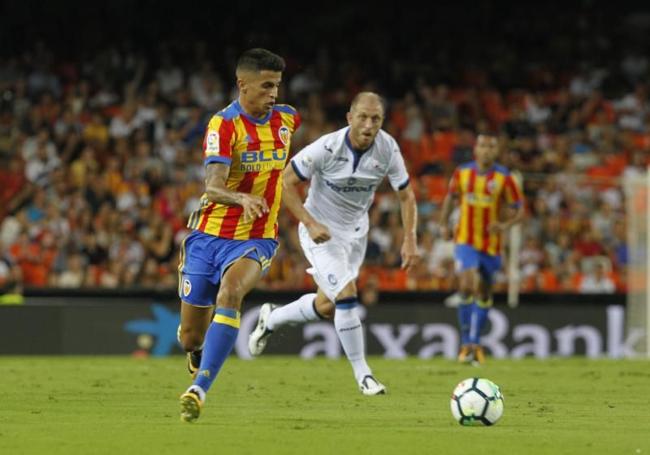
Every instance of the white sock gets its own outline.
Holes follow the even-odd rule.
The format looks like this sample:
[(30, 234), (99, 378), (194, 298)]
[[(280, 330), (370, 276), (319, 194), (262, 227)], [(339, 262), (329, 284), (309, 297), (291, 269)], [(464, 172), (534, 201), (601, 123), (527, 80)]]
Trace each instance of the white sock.
[(348, 359), (352, 366), (356, 380), (359, 382), (367, 375), (373, 375), (365, 359), (365, 352), (363, 328), (356, 307), (343, 309), (337, 305), (334, 319), (334, 323), (339, 339)]
[(273, 330), (283, 325), (290, 324), (302, 324), (306, 322), (318, 320), (320, 319), (314, 308), (314, 300), (316, 297), (316, 293), (310, 293), (302, 296), (298, 299), (286, 305), (277, 308), (272, 311), (267, 321), (266, 329)]
[(205, 402), (206, 396), (206, 392), (200, 386), (196, 385), (192, 385), (187, 389), (186, 393), (192, 391), (198, 394), (201, 401), (201, 402)]

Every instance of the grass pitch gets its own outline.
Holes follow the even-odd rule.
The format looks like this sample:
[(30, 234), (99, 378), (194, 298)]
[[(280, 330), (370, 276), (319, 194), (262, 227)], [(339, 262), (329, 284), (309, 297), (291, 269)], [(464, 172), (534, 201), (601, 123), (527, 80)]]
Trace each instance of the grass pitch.
[[(200, 418), (195, 424), (180, 423), (178, 397), (190, 383), (183, 358), (145, 359), (121, 357), (0, 357), (0, 453), (5, 454), (223, 454), (442, 454), (650, 454), (650, 362), (575, 359), (539, 360), (491, 360), (481, 369), (459, 365), (443, 359), (395, 361), (373, 358), (369, 362), (378, 378), (390, 388), (388, 396), (364, 397), (357, 391), (347, 360), (301, 360), (297, 358), (268, 356), (249, 362), (230, 357), (210, 393)], [(449, 407), (450, 393), (459, 381), (469, 376), (485, 376), (500, 385), (505, 397), (505, 416), (494, 427), (461, 427), (452, 419)]]

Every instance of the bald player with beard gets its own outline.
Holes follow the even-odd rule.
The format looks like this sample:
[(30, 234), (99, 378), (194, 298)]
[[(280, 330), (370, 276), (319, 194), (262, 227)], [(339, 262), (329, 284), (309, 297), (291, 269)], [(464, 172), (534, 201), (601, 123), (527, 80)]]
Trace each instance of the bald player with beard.
[[(304, 295), (297, 300), (281, 307), (268, 303), (261, 306), (257, 325), (249, 339), (249, 350), (255, 357), (262, 353), (271, 334), (286, 324), (299, 324), (322, 319), (333, 319), (337, 334), (352, 368), (359, 390), (365, 395), (377, 395), (386, 393), (386, 387), (376, 379), (366, 361), (362, 325), (356, 308), (359, 302), (356, 280), (365, 255), (369, 225), (368, 212), (380, 183), (387, 177), (393, 189), (397, 192), (405, 234), (401, 251), (403, 269), (410, 269), (419, 259), (416, 234), (417, 218), (416, 201), (398, 145), (394, 138), (381, 129), (385, 115), (384, 103), (378, 94), (363, 91), (355, 97), (347, 114), (348, 127), (323, 136), (299, 152), (290, 162), (284, 172), (284, 204), (299, 221), (299, 238), (305, 256), (312, 266), (309, 270), (318, 286), (317, 292)], [(296, 187), (303, 181), (310, 181), (308, 194), (304, 204)]]

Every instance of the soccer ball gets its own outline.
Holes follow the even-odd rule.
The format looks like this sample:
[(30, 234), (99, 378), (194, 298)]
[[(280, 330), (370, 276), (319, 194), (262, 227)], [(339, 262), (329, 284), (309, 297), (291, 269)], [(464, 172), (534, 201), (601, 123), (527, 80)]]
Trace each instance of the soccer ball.
[(504, 405), (504, 400), (499, 387), (488, 379), (482, 378), (469, 378), (460, 382), (453, 391), (450, 404), (453, 417), (462, 425), (485, 425), (489, 426), (494, 424), (502, 417)]

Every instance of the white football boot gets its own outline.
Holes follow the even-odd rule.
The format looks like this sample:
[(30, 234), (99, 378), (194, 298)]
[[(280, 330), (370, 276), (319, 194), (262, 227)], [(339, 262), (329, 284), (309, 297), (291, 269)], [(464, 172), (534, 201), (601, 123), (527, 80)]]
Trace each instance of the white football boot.
[(375, 379), (373, 375), (366, 375), (359, 383), (359, 388), (362, 393), (367, 396), (379, 395), (386, 394), (386, 387)]
[(253, 356), (259, 356), (265, 349), (268, 339), (273, 332), (266, 328), (266, 323), (270, 314), (277, 306), (270, 303), (264, 303), (261, 307), (259, 313), (257, 325), (249, 337), (248, 345), (250, 354)]

